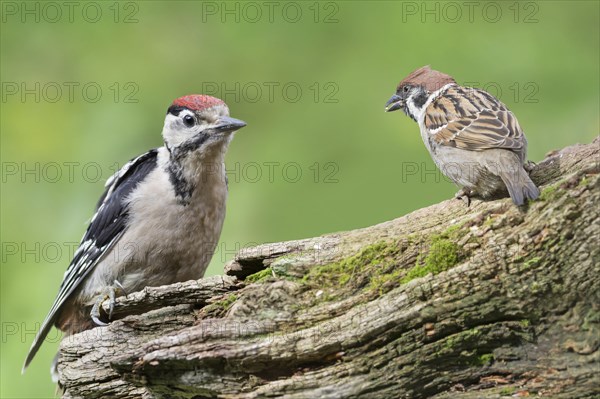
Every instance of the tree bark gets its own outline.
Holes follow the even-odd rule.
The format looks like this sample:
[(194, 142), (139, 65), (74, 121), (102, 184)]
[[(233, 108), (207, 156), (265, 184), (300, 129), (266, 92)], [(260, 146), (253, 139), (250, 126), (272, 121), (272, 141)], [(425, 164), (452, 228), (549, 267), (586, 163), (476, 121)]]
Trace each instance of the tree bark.
[(243, 250), (226, 266), (226, 275), (153, 288), (118, 299), (111, 324), (63, 339), (58, 370), (65, 397), (162, 398), (255, 398), (266, 397), (313, 398), (492, 398), (527, 396), (582, 398), (600, 396), (599, 375), (600, 316), (600, 248), (599, 244), (600, 144), (598, 137), (592, 144), (573, 146), (548, 155), (532, 172), (532, 178), (542, 189), (541, 198), (520, 210), (507, 198), (490, 201), (474, 200), (469, 208), (461, 201), (451, 199), (376, 226), (309, 239), (264, 245)]

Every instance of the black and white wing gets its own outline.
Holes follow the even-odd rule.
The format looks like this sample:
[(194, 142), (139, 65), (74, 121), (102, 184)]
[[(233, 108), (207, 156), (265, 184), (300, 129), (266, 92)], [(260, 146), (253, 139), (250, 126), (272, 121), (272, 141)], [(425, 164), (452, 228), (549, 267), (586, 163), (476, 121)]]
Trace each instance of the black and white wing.
[(36, 336), (25, 361), (23, 371), (29, 365), (55, 321), (62, 306), (70, 296), (81, 284), (102, 258), (109, 252), (125, 231), (128, 214), (128, 208), (124, 200), (149, 173), (156, 168), (158, 151), (154, 149), (130, 161), (126, 164), (106, 182), (106, 188), (97, 205), (96, 211), (65, 274), (57, 296), (37, 335)]

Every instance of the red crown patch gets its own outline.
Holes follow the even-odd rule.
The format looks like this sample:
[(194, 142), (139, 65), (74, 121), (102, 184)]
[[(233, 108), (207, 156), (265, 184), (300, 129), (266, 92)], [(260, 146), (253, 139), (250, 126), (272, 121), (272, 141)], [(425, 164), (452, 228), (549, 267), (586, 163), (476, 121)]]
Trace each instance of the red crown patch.
[(217, 98), (211, 96), (205, 95), (188, 95), (175, 99), (171, 105), (176, 106), (185, 107), (191, 110), (197, 111), (212, 107), (218, 105), (226, 105), (223, 101)]

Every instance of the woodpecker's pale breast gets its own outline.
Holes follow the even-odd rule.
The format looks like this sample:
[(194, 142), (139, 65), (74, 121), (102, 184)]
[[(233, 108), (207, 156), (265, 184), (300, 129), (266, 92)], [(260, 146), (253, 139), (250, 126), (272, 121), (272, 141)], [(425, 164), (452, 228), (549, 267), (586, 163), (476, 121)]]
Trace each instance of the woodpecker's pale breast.
[(208, 160), (195, 159), (198, 165), (193, 165), (194, 160), (189, 160), (186, 169), (200, 172), (195, 176), (194, 189), (188, 203), (184, 203), (177, 197), (168, 173), (165, 169), (169, 155), (165, 148), (159, 148), (157, 168), (140, 184), (131, 197), (127, 199), (130, 210), (129, 227), (114, 248), (95, 269), (85, 283), (82, 297), (91, 300), (97, 295), (97, 288), (113, 284), (114, 280), (118, 280), (128, 292), (133, 292), (147, 286), (163, 285), (202, 277), (218, 242), (224, 220), (227, 189), (223, 159), (219, 152), (211, 162), (209, 168), (203, 167), (199, 164)]

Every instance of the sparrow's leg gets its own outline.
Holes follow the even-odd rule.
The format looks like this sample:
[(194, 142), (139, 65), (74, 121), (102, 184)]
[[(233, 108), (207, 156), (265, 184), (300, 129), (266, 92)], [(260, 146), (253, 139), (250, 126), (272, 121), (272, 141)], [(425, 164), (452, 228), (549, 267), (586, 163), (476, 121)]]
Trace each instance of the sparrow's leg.
[(108, 324), (100, 320), (101, 314), (100, 310), (103, 302), (108, 299), (109, 301), (109, 309), (108, 320), (111, 320), (115, 302), (117, 290), (120, 290), (127, 295), (122, 285), (119, 281), (115, 280), (113, 285), (105, 287), (97, 297), (91, 310), (90, 315), (94, 323), (99, 326), (104, 326), (108, 325)]
[(531, 161), (526, 161), (523, 166), (523, 167), (528, 174), (530, 174), (532, 171), (537, 165), (535, 162)]
[(463, 188), (455, 194), (455, 198), (463, 200), (467, 206), (468, 207), (469, 207), (471, 202), (470, 197), (473, 194), (471, 190), (467, 188)]

